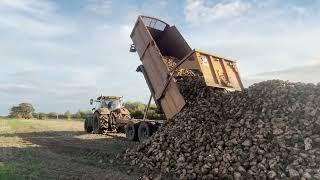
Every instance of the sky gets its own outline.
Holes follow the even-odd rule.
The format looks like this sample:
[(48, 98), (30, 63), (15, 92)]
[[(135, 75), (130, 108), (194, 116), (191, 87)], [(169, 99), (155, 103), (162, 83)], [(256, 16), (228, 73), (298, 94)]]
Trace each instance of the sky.
[(269, 79), (278, 79), (316, 83), (320, 81), (320, 56), (319, 52), (320, 32), (320, 0), (209, 0), (67, 0), (0, 0), (0, 116), (9, 114), (9, 108), (22, 102), (32, 103), (37, 112), (60, 112), (84, 110), (90, 109), (89, 100), (102, 94), (124, 96), (125, 100), (146, 102), (150, 94), (142, 75), (134, 71), (140, 63), (137, 53), (129, 53), (129, 47), (132, 42), (129, 35), (139, 14), (157, 17), (177, 27), (192, 48), (200, 49), (229, 58), (237, 60), (243, 81), (247, 87), (253, 83)]

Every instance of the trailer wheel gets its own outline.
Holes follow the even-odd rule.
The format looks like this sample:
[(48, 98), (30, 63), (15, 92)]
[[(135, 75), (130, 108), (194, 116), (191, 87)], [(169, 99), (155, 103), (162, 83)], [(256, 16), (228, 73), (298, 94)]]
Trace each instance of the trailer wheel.
[(138, 137), (140, 142), (142, 142), (148, 138), (152, 135), (151, 127), (148, 123), (144, 122), (141, 122), (138, 129)]
[(125, 131), (127, 139), (131, 141), (137, 141), (138, 139), (138, 129), (137, 125), (130, 121), (130, 122), (127, 123), (125, 127)]

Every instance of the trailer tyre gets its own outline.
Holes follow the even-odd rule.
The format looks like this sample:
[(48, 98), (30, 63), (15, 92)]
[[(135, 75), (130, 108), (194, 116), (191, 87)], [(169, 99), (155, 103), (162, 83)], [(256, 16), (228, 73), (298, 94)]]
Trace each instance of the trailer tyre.
[(137, 141), (138, 139), (138, 126), (132, 122), (128, 122), (126, 126), (125, 127), (125, 131), (127, 139), (131, 141)]
[(145, 122), (141, 122), (138, 129), (138, 137), (140, 142), (142, 142), (148, 138), (152, 135), (152, 128), (150, 124)]

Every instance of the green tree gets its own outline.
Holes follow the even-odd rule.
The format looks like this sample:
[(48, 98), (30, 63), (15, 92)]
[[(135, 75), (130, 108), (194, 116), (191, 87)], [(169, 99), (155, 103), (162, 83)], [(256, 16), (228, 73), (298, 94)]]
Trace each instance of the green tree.
[(162, 120), (166, 119), (165, 118), (164, 114), (160, 113), (156, 105), (155, 104), (151, 104), (148, 111), (147, 116), (149, 119)]
[(140, 102), (125, 102), (124, 105), (125, 108), (129, 110), (130, 114), (133, 118), (143, 118), (144, 112), (144, 108), (145, 110), (146, 105)]
[(81, 114), (80, 110), (73, 116), (77, 119), (81, 119)]
[(12, 106), (14, 107), (10, 108), (10, 112), (9, 117), (14, 118), (21, 118), (22, 117), (21, 112), (21, 110), (19, 106)]
[[(124, 107), (128, 109), (131, 115), (131, 117), (140, 119), (143, 118), (145, 109), (147, 105), (140, 102), (125, 102), (124, 105)], [(159, 113), (157, 106), (154, 104), (150, 104), (150, 106), (147, 114), (147, 118), (152, 119), (165, 119), (164, 115)]]
[(51, 112), (47, 114), (47, 117), (50, 119), (57, 119), (57, 117), (58, 113), (54, 112)]
[(79, 111), (80, 115), (81, 120), (82, 119), (86, 119), (89, 115), (92, 115), (92, 111)]
[(39, 119), (47, 119), (48, 118), (46, 113), (40, 112), (39, 115)]
[(146, 105), (140, 102), (125, 102), (124, 105), (124, 107), (128, 109), (130, 112), (139, 111), (144, 111)]
[(72, 113), (70, 111), (66, 111), (64, 115), (65, 115), (65, 116), (69, 121), (72, 117)]
[(35, 112), (32, 114), (33, 118), (40, 119), (39, 115), (40, 114)]
[(10, 110), (10, 117), (18, 118), (22, 118), (29, 119), (33, 117), (34, 116), (32, 116), (35, 110), (33, 106), (29, 103), (21, 103), (17, 106), (13, 106)]

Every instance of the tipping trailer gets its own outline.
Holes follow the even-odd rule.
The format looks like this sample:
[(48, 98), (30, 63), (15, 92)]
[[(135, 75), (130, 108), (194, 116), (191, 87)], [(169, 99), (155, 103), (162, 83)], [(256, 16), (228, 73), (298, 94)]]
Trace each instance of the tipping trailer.
[[(180, 92), (173, 74), (176, 69), (189, 69), (200, 73), (208, 86), (225, 89), (229, 91), (241, 90), (244, 89), (237, 66), (235, 61), (209, 53), (194, 49), (191, 48), (175, 26), (171, 26), (167, 23), (159, 19), (147, 16), (139, 16), (137, 20), (130, 36), (133, 42), (130, 49), (131, 52), (137, 52), (142, 63), (138, 68), (137, 71), (142, 72), (148, 85), (152, 96), (157, 105), (164, 113), (169, 120), (182, 110), (186, 103), (185, 99)], [(163, 59), (166, 56), (173, 57), (180, 60), (173, 69), (169, 71)]]
[[(136, 71), (142, 73), (150, 90), (151, 94), (148, 105), (145, 111), (143, 119), (130, 119), (118, 118), (114, 119), (115, 126), (119, 128), (124, 127), (126, 135), (129, 140), (137, 140), (142, 141), (152, 135), (163, 121), (159, 120), (148, 120), (146, 116), (150, 103), (153, 98), (157, 106), (165, 115), (167, 120), (171, 119), (185, 107), (186, 101), (180, 92), (174, 76), (175, 69), (187, 69), (198, 72), (203, 78), (208, 86), (225, 89), (231, 91), (242, 90), (243, 86), (237, 66), (235, 61), (209, 53), (191, 48), (180, 33), (175, 26), (171, 26), (165, 22), (156, 18), (145, 16), (139, 16), (137, 20), (130, 36), (133, 42), (130, 48), (130, 52), (137, 52), (142, 63)], [(179, 60), (173, 69), (169, 70), (163, 59), (165, 56), (173, 57)]]

